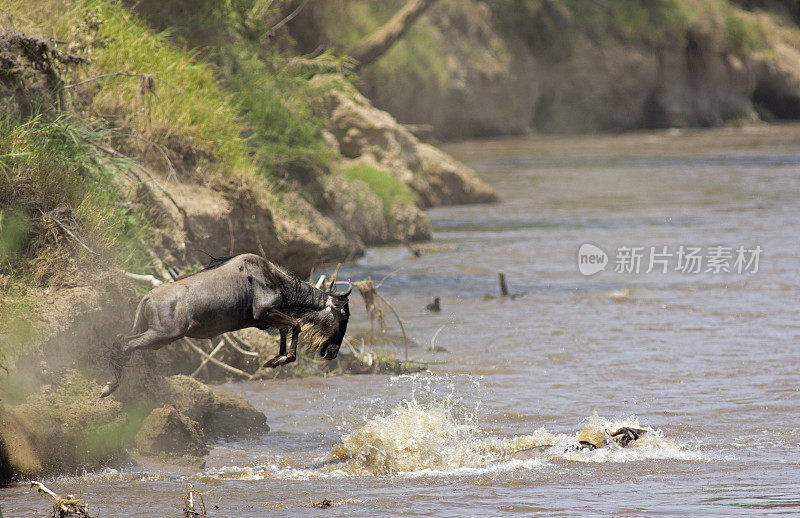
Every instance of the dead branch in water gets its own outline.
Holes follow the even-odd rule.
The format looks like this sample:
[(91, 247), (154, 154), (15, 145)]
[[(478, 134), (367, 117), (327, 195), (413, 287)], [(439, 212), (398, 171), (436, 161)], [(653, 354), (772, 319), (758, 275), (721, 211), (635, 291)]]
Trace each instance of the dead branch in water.
[(311, 506), (321, 508), (328, 508), (332, 506), (332, 502), (330, 499), (326, 498), (319, 502), (315, 502), (312, 500), (311, 493), (309, 493), (309, 502)]
[(212, 360), (215, 354), (220, 350), (221, 350), (224, 344), (224, 340), (220, 339), (219, 343), (217, 345), (211, 352), (207, 357), (203, 358), (201, 364), (197, 367), (195, 371), (189, 375), (193, 378), (198, 375), (201, 370), (206, 366), (208, 362)]
[(359, 291), (365, 304), (365, 308), (370, 318), (370, 332), (369, 336), (370, 342), (370, 346), (374, 346), (375, 342), (374, 337), (374, 321), (377, 318), (381, 331), (384, 332), (384, 325), (383, 312), (375, 305), (375, 296), (377, 293), (377, 288), (371, 279), (357, 281), (354, 285)]
[(507, 287), (505, 273), (503, 272), (498, 272), (498, 280), (501, 297), (505, 297), (509, 296), (509, 292)]
[(72, 517), (76, 516), (79, 517), (90, 518), (87, 505), (80, 503), (73, 495), (68, 494), (64, 498), (49, 489), (40, 482), (36, 481), (31, 481), (31, 488), (36, 487), (39, 493), (45, 493), (54, 499), (53, 508), (53, 518), (59, 518)]
[(377, 298), (385, 304), (392, 312), (396, 318), (401, 330), (403, 336), (405, 360), (408, 361), (408, 341), (402, 320), (397, 312), (389, 302), (384, 297), (379, 294), (375, 285), (371, 279), (357, 281), (354, 285), (359, 291), (365, 303), (366, 309), (370, 316), (370, 340), (374, 346), (374, 341), (372, 328), (373, 314), (377, 315), (378, 320), (381, 325), (381, 329), (383, 329), (383, 313), (375, 304), (375, 298)]
[(183, 339), (190, 347), (193, 350), (212, 363), (222, 368), (227, 371), (249, 380), (253, 379), (253, 376), (241, 370), (231, 366), (211, 356), (200, 347), (194, 343), (192, 339), (188, 337), (183, 337)]
[[(203, 493), (194, 490), (192, 484), (189, 482), (187, 494), (183, 497), (184, 505), (183, 510), (185, 518), (190, 518), (200, 516), (207, 516), (206, 509), (203, 498)], [(199, 498), (199, 508), (196, 507), (197, 503), (195, 496), (196, 494)]]
[[(225, 334), (221, 336), (227, 341), (228, 345), (241, 354), (248, 356), (258, 357), (260, 355), (252, 350), (256, 348), (254, 347), (231, 332)], [(247, 350), (243, 349), (244, 346)]]
[(408, 361), (408, 341), (406, 333), (402, 321), (397, 312), (389, 302), (382, 296), (376, 292), (376, 296), (388, 306), (396, 318), (400, 327), (403, 336), (404, 342), (404, 348), (405, 360)]
[(441, 331), (446, 327), (447, 327), (447, 324), (440, 326), (436, 331), (432, 337), (430, 343), (430, 351), (433, 351), (432, 352), (437, 350), (435, 343), (436, 339)]

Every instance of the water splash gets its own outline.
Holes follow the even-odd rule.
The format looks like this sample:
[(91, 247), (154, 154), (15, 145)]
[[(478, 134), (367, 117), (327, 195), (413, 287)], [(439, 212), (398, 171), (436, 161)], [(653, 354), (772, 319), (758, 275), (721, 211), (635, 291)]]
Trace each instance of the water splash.
[[(222, 478), (252, 479), (275, 478), (298, 479), (362, 476), (398, 475), (405, 476), (446, 475), (534, 469), (551, 464), (554, 460), (586, 462), (628, 462), (655, 459), (701, 460), (706, 458), (697, 449), (677, 440), (665, 437), (662, 431), (643, 424), (634, 416), (609, 420), (595, 413), (586, 419), (583, 428), (571, 433), (554, 433), (543, 427), (523, 435), (502, 436), (480, 428), (480, 383), (479, 378), (467, 377), (467, 384), (475, 389), (466, 391), (463, 376), (426, 376), (417, 374), (394, 378), (391, 383), (407, 385), (408, 399), (383, 409), (380, 401), (374, 403), (378, 409), (363, 417), (361, 423), (342, 426), (341, 438), (328, 453), (309, 466), (302, 468), (284, 463), (244, 468), (221, 468), (205, 471), (206, 475)], [(612, 438), (612, 433), (624, 427), (646, 430), (642, 436), (625, 447)], [(593, 450), (582, 447), (580, 441), (586, 441), (598, 447)]]

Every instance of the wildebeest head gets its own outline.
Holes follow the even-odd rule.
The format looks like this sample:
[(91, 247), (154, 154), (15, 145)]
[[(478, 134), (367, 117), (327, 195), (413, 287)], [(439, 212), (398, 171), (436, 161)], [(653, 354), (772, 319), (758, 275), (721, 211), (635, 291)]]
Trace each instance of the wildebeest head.
[(309, 350), (318, 350), (320, 355), (326, 359), (331, 360), (336, 358), (345, 335), (350, 314), (348, 297), (352, 290), (352, 287), (344, 293), (330, 293), (324, 308), (318, 311), (307, 313), (300, 318), (302, 328), (300, 340)]

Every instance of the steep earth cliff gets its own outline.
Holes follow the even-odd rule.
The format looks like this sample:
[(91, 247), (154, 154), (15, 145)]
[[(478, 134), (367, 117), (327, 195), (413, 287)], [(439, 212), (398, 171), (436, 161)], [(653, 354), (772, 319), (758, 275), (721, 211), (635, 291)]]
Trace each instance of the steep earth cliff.
[[(585, 2), (578, 0), (546, 0), (525, 2), (464, 0), (440, 0), (384, 58), (364, 69), (361, 90), (377, 107), (388, 111), (405, 124), (431, 125), (434, 136), (450, 139), (534, 131), (557, 132), (621, 131), (634, 129), (718, 125), (740, 120), (799, 118), (800, 114), (800, 33), (796, 26), (796, 7), (787, 2), (736, 2), (748, 8), (773, 7), (775, 12), (749, 11), (723, 0), (662, 0), (651, 2)], [(291, 29), (303, 50), (325, 45), (344, 50), (385, 20), (401, 2), (372, 3), (357, 1), (324, 0), (296, 19)]]

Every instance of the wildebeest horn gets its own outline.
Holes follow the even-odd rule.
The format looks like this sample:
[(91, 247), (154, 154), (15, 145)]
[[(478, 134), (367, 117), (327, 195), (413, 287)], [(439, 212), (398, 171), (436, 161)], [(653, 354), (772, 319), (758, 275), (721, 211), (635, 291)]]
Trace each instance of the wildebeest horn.
[(344, 293), (340, 294), (340, 297), (345, 298), (346, 298), (351, 294), (353, 287), (352, 283), (348, 281), (348, 288)]
[(337, 275), (340, 267), (342, 263), (338, 263), (331, 277), (329, 286), (327, 291), (331, 293), (333, 293), (336, 282)]

